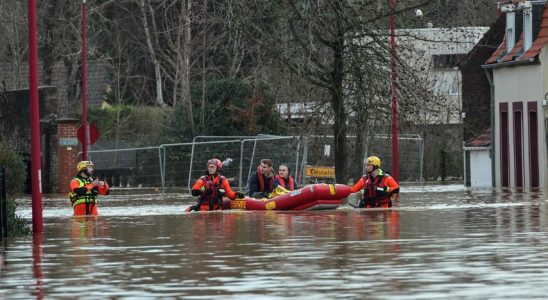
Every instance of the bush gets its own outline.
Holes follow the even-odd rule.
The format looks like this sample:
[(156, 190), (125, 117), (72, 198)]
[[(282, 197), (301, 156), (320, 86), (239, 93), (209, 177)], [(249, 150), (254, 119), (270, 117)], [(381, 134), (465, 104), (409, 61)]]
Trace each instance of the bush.
[(21, 156), (14, 152), (8, 143), (0, 140), (0, 166), (3, 166), (5, 168), (6, 176), (6, 191), (8, 196), (12, 196), (14, 197), (21, 194), (24, 191), (26, 178), (26, 167)]
[(31, 233), (28, 226), (28, 222), (16, 215), (16, 206), (15, 197), (21, 194), (24, 190), (26, 178), (26, 166), (21, 157), (15, 152), (11, 148), (7, 142), (0, 140), (0, 166), (5, 167), (5, 184), (7, 199), (8, 235), (11, 236)]

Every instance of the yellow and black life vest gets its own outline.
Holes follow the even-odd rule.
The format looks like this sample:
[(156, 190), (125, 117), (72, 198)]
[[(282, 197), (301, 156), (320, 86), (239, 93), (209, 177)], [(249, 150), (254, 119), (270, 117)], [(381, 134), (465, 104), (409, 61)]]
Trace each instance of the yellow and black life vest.
[[(98, 189), (96, 187), (91, 190), (87, 190), (87, 192), (83, 195), (78, 196), (76, 193), (72, 192), (69, 193), (69, 197), (73, 207), (79, 204), (86, 203), (95, 203), (97, 202), (96, 198), (98, 193)], [(79, 187), (82, 187), (92, 183), (92, 178), (88, 177), (89, 178), (84, 178), (79, 176), (75, 178), (79, 183)]]

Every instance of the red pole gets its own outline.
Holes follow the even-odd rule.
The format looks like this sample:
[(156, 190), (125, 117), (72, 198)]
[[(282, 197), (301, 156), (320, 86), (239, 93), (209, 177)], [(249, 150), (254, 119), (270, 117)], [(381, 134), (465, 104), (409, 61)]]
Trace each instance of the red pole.
[(86, 0), (82, 0), (82, 72), (81, 76), (82, 82), (82, 115), (83, 135), (82, 156), (82, 160), (88, 160), (88, 134), (89, 136), (87, 125), (87, 57), (86, 34), (86, 26), (87, 22), (86, 19), (87, 15), (86, 6)]
[(38, 81), (38, 67), (36, 19), (36, 5), (35, 0), (28, 0), (28, 31), (29, 53), (29, 99), (30, 121), (31, 145), (31, 173), (32, 195), (33, 232), (38, 233), (43, 232), (42, 207), (41, 169), (41, 162), (39, 114)]
[(392, 108), (392, 163), (393, 167), (392, 172), (392, 176), (397, 180), (399, 180), (399, 171), (398, 148), (398, 118), (397, 111), (398, 107), (397, 98), (397, 88), (396, 83), (397, 73), (396, 56), (395, 33), (395, 0), (390, 0), (391, 20), (391, 72)]

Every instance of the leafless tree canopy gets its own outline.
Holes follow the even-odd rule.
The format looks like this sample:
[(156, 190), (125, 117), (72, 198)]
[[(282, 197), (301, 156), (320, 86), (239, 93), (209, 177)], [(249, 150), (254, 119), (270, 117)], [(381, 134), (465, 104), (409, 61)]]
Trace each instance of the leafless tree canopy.
[[(88, 60), (108, 62), (111, 85), (105, 97), (113, 104), (152, 105), (182, 112), (190, 135), (198, 134), (208, 127), (208, 113), (218, 107), (209, 96), (216, 80), (235, 80), (249, 84), (253, 94), (261, 95), (261, 90), (268, 88), (278, 103), (309, 102), (316, 113), (310, 113), (300, 130), (308, 133), (319, 130), (319, 124), (329, 124), (334, 139), (337, 174), (337, 181), (344, 182), (348, 172), (347, 134), (358, 134), (362, 136), (389, 129), (390, 120), (390, 58), (389, 33), (391, 13), (388, 0), (97, 0), (88, 2)], [(39, 52), (41, 67), (41, 84), (52, 84), (54, 68), (61, 68), (66, 77), (58, 88), (61, 97), (60, 115), (78, 112), (81, 53), (81, 1), (48, 0), (39, 3)], [(495, 17), (495, 1), (396, 0), (396, 28), (419, 28), (430, 22), (437, 27), (488, 25)], [(0, 33), (4, 38), (0, 50), (0, 61), (14, 71), (9, 79), (17, 88), (26, 86), (19, 70), (26, 67), (26, 4), (21, 1), (0, 0)], [(430, 83), (419, 78), (403, 56), (414, 52), (399, 45), (397, 60), (399, 112), (404, 126), (407, 121), (416, 122), (426, 109), (430, 115), (438, 113), (438, 98), (427, 88)], [(253, 111), (245, 111), (232, 108), (229, 112), (253, 115)], [(425, 12), (422, 18), (415, 17), (417, 8)], [(253, 103), (263, 98), (253, 96)]]

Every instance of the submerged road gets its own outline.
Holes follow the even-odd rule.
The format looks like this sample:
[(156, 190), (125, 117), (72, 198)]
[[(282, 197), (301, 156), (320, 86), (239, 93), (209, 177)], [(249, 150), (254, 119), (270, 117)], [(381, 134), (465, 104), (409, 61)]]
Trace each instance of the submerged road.
[[(2, 253), (4, 262), (0, 270), (0, 298), (81, 298), (85, 299), (124, 298), (243, 299), (482, 299), (543, 299), (548, 292), (548, 227), (547, 195), (539, 192), (518, 192), (470, 191), (461, 186), (406, 187), (394, 209), (359, 210), (346, 206), (331, 211), (289, 212), (264, 211), (260, 212), (232, 211), (184, 214), (184, 209), (193, 202), (188, 197), (176, 195), (109, 196), (100, 201), (99, 219), (73, 218), (66, 199), (47, 196), (44, 201), (44, 235), (10, 239)], [(30, 219), (30, 200), (22, 199), (18, 214)]]

